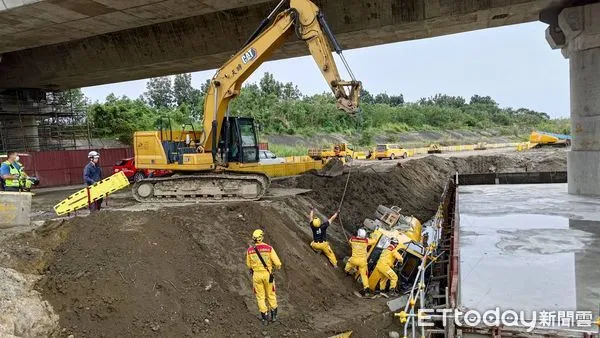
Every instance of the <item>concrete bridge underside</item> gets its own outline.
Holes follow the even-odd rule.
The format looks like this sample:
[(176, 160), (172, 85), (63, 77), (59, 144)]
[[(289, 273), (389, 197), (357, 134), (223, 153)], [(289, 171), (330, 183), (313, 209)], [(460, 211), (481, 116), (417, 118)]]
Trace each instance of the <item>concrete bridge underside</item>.
[[(40, 88), (57, 89), (89, 86), (177, 73), (216, 68), (237, 50), (278, 1), (250, 0), (70, 0), (4, 0), (4, 4), (16, 2), (23, 5), (2, 10), (0, 1), (0, 53), (4, 53), (0, 62), (0, 88)], [(538, 20), (541, 11), (564, 5), (565, 1), (553, 0), (341, 0), (315, 0), (323, 11), (344, 49), (349, 49), (429, 37)], [(307, 47), (299, 41), (289, 41), (272, 59), (307, 55)]]

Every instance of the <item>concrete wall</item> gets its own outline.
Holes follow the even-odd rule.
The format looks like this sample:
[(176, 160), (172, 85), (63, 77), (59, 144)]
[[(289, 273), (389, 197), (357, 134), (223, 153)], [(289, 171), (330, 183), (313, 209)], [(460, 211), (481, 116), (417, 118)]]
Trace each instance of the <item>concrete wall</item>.
[(32, 196), (32, 193), (8, 192), (4, 192), (0, 191), (0, 228), (5, 228), (17, 226), (29, 225), (30, 221), (30, 216)]

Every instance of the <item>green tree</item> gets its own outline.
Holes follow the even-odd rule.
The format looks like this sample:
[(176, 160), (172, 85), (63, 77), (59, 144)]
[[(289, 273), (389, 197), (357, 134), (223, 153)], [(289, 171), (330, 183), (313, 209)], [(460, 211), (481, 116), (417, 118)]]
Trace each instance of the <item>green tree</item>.
[(260, 89), (264, 94), (269, 95), (273, 95), (278, 98), (282, 97), (282, 84), (274, 79), (273, 75), (266, 71), (262, 78), (260, 79), (259, 84)]
[(361, 88), (360, 99), (362, 104), (371, 104), (375, 103), (374, 97), (373, 96), (370, 92), (363, 88)]
[(54, 94), (54, 98), (56, 101), (59, 110), (63, 112), (69, 112), (75, 120), (71, 123), (75, 125), (85, 124), (86, 113), (90, 104), (89, 100), (79, 88), (75, 89), (71, 89), (60, 92)]
[(474, 104), (487, 105), (494, 106), (498, 106), (498, 104), (489, 96), (487, 96), (473, 95), (470, 100), (469, 104), (474, 105)]
[[(361, 104), (363, 112), (360, 123), (336, 108), (335, 97), (329, 92), (312, 95), (303, 95), (294, 83), (280, 83), (270, 73), (266, 73), (258, 82), (245, 84), (240, 93), (230, 104), (231, 115), (253, 117), (260, 126), (261, 132), (275, 134), (300, 134), (309, 136), (318, 133), (342, 133), (360, 135), (357, 141), (362, 145), (371, 144), (375, 133), (388, 139), (396, 139), (396, 133), (417, 130), (448, 130), (469, 128), (480, 129), (494, 129), (517, 136), (535, 129), (568, 134), (569, 120), (551, 119), (546, 113), (524, 108), (501, 108), (491, 97), (475, 95), (467, 102), (463, 97), (438, 94), (413, 103), (404, 101), (404, 96), (379, 93), (374, 96), (366, 90), (362, 89)], [(207, 80), (197, 89), (192, 88), (190, 76), (183, 74), (175, 77), (172, 90), (169, 78), (157, 78), (150, 81), (143, 99), (132, 100), (125, 97), (119, 98), (110, 94), (105, 103), (92, 105), (88, 114), (98, 132), (106, 137), (115, 137), (125, 142), (130, 142), (134, 131), (150, 129), (159, 116), (169, 116), (175, 126), (192, 122), (198, 123), (202, 120), (204, 98), (211, 82)], [(80, 91), (75, 91), (69, 96), (65, 96), (64, 100), (75, 107), (85, 106), (85, 98)]]
[(173, 85), (173, 98), (175, 103), (177, 107), (181, 106), (184, 104), (191, 106), (194, 102), (195, 89), (192, 87), (191, 80), (191, 73), (184, 73), (182, 74), (178, 74), (174, 76)]
[(157, 109), (166, 108), (171, 108), (174, 102), (173, 91), (170, 77), (166, 76), (164, 77), (152, 78), (148, 80), (146, 86), (147, 90), (144, 94), (145, 97), (150, 106)]
[(109, 137), (114, 137), (127, 144), (131, 144), (133, 137), (133, 132), (141, 130), (148, 130), (153, 127), (155, 121), (158, 116), (157, 111), (148, 106), (142, 99), (132, 100), (126, 97), (117, 98), (113, 93), (106, 98), (106, 102), (102, 104), (97, 103), (90, 106), (89, 115), (93, 123), (95, 130), (100, 136)]
[(207, 93), (210, 86), (211, 79), (206, 79), (205, 82), (202, 83), (200, 87), (200, 93), (202, 96), (206, 96)]
[(296, 100), (300, 99), (302, 95), (300, 91), (297, 86), (290, 82), (289, 82), (285, 84), (284, 83), (282, 90), (282, 99), (287, 100)]
[(466, 102), (464, 98), (459, 96), (451, 96), (444, 94), (439, 94), (439, 93), (434, 96), (427, 98), (421, 98), (418, 102), (422, 105), (433, 105), (460, 108), (464, 106)]

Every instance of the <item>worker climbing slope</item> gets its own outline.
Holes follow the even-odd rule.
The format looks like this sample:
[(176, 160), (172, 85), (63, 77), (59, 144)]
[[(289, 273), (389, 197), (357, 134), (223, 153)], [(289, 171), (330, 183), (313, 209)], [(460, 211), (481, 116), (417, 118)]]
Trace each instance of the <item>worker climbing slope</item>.
[[(398, 279), (398, 275), (394, 272), (393, 267), (398, 260), (401, 264), (404, 261), (401, 255), (397, 250), (399, 242), (397, 238), (392, 238), (390, 244), (381, 254), (376, 265), (376, 270), (378, 270), (382, 276), (379, 283), (379, 290), (388, 294), (393, 297), (398, 295), (397, 285)], [(390, 282), (389, 289), (385, 289), (388, 281)]]
[(261, 315), (262, 322), (266, 325), (269, 321), (268, 310), (265, 299), (266, 299), (271, 310), (270, 312), (271, 316), (270, 320), (273, 322), (277, 320), (277, 307), (276, 288), (273, 275), (273, 268), (280, 269), (282, 264), (274, 248), (263, 242), (264, 234), (262, 230), (258, 229), (253, 232), (252, 236), (254, 244), (247, 249), (246, 258), (246, 264), (250, 271), (253, 281), (253, 288)]
[(310, 225), (313, 235), (313, 240), (310, 245), (313, 250), (324, 253), (334, 268), (337, 268), (337, 260), (334, 253), (329, 244), (326, 233), (327, 229), (331, 223), (335, 220), (339, 212), (337, 211), (327, 220), (323, 224), (320, 218), (315, 216), (315, 210), (316, 209), (312, 208), (309, 217), (310, 221)]
[(368, 285), (367, 267), (368, 247), (373, 245), (376, 243), (376, 239), (367, 238), (366, 230), (361, 228), (357, 232), (357, 236), (350, 237), (349, 244), (350, 244), (352, 253), (344, 269), (347, 274), (350, 274), (354, 268), (358, 269), (363, 287), (363, 289), (359, 292), (361, 296), (370, 296), (370, 291)]

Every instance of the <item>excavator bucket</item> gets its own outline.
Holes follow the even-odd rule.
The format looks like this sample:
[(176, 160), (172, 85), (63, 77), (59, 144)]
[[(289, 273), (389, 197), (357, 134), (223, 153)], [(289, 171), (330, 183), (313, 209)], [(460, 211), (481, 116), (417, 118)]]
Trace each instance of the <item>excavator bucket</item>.
[(334, 157), (327, 161), (327, 162), (323, 167), (322, 169), (317, 172), (318, 177), (319, 176), (330, 177), (334, 177), (342, 175), (344, 170), (344, 165), (343, 161), (339, 159)]

